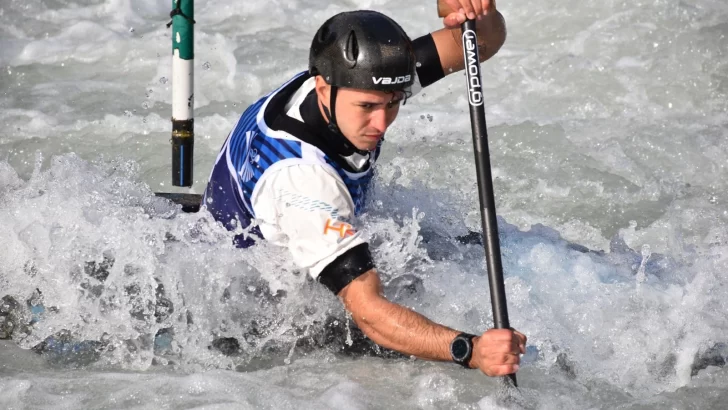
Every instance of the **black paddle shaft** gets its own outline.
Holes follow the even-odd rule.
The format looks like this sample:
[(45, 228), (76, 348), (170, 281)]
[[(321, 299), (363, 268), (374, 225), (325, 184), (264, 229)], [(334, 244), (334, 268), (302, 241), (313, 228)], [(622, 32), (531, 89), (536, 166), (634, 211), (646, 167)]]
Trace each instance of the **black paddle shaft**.
[[(475, 20), (467, 20), (462, 26), (462, 37), (470, 114), (475, 158), (481, 217), (484, 240), (494, 325), (498, 329), (505, 329), (510, 328), (508, 316), (504, 283), (492, 180), (484, 104), (481, 70)], [(516, 382), (515, 375), (511, 375), (512, 381)]]

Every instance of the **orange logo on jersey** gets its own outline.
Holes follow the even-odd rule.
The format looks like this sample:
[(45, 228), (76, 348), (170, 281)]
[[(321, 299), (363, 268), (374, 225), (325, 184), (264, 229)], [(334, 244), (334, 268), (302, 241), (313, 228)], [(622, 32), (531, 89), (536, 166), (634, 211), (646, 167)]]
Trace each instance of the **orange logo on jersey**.
[(350, 224), (339, 222), (338, 221), (332, 224), (332, 220), (328, 219), (324, 228), (324, 235), (328, 234), (330, 230), (339, 234), (340, 238), (344, 238), (355, 234), (355, 232)]

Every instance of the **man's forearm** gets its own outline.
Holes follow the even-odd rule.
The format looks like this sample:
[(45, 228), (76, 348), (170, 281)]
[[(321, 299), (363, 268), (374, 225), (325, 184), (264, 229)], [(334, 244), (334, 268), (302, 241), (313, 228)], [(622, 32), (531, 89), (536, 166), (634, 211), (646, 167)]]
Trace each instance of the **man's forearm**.
[[(449, 350), (450, 342), (459, 332), (433, 322), (424, 316), (405, 307), (391, 302), (382, 297), (370, 297), (365, 301), (359, 299), (363, 296), (357, 292), (350, 292), (342, 298), (345, 305), (350, 312), (357, 326), (371, 339), (379, 345), (409, 355), (413, 355), (422, 359), (451, 361)], [(366, 304), (366, 313), (356, 313), (361, 311), (351, 307)]]
[[(451, 357), (449, 350), (450, 344), (459, 332), (431, 321), (425, 317), (407, 308), (388, 301), (382, 295), (381, 283), (376, 269), (371, 269), (355, 279), (340, 291), (338, 295), (356, 323), (365, 334), (376, 343), (384, 347), (424, 359), (450, 361)], [(473, 339), (473, 355), (469, 363), (471, 367), (478, 368), (489, 376), (504, 375), (517, 372), (521, 354), (525, 352), (526, 337), (518, 332), (505, 329), (491, 329)]]
[(381, 299), (380, 303), (371, 311), (372, 315), (366, 318), (354, 318), (355, 322), (367, 336), (379, 345), (408, 355), (412, 355), (422, 359), (448, 361), (452, 360), (449, 350), (450, 343), (460, 332), (433, 322), (424, 316), (403, 306)]

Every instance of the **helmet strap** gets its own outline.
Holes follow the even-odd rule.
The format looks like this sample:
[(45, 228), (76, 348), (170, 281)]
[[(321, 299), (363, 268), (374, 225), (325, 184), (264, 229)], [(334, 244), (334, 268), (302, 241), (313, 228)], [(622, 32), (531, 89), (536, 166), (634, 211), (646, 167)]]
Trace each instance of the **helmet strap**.
[(329, 123), (328, 127), (331, 131), (335, 133), (340, 134), (340, 130), (336, 121), (335, 110), (336, 101), (338, 90), (338, 86), (331, 86), (330, 97), (330, 109), (323, 105), (323, 109)]
[(350, 153), (342, 155), (346, 156), (351, 155), (351, 153), (355, 152), (361, 155), (367, 155), (368, 151), (358, 149), (352, 144), (348, 140), (343, 134), (337, 124), (336, 117), (335, 108), (338, 90), (338, 86), (331, 86), (330, 99), (330, 109), (322, 104), (323, 110), (327, 120), (328, 120), (328, 128), (337, 141), (337, 144), (341, 144), (346, 152)]

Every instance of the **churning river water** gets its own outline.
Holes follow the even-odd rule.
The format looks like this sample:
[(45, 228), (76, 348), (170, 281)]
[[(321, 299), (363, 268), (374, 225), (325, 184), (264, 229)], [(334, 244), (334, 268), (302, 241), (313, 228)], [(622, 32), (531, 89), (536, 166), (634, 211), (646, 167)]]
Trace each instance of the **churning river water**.
[[(609, 0), (499, 1), (510, 32), (501, 53), (484, 64), (486, 106), (511, 324), (530, 336), (517, 400), (504, 400), (497, 381), (451, 364), (359, 354), (350, 343), (357, 335), (335, 297), (297, 271), (284, 251), (265, 244), (246, 250), (233, 249), (230, 235), (203, 212), (188, 215), (153, 192), (201, 193), (217, 152), (243, 108), (306, 67), (309, 43), (317, 27), (333, 13), (367, 7), (392, 15), (413, 38), (441, 27), (433, 3), (386, 0), (274, 0), (267, 2), (205, 1), (196, 5), (196, 122), (195, 185), (189, 190), (170, 185), (171, 56), (168, 0), (1, 0), (0, 11), (0, 297), (6, 296), (0, 320), (12, 318), (19, 324), (0, 344), (0, 407), (8, 409), (194, 408), (349, 409), (378, 408), (487, 409), (504, 407), (590, 409), (728, 408), (728, 183), (728, 3), (722, 0), (640, 1)], [(492, 322), (481, 246), (455, 240), (480, 227), (464, 76), (456, 74), (423, 91), (404, 106), (387, 137), (368, 214), (361, 220), (384, 278), (388, 296), (446, 325), (472, 332), (484, 331)]]

